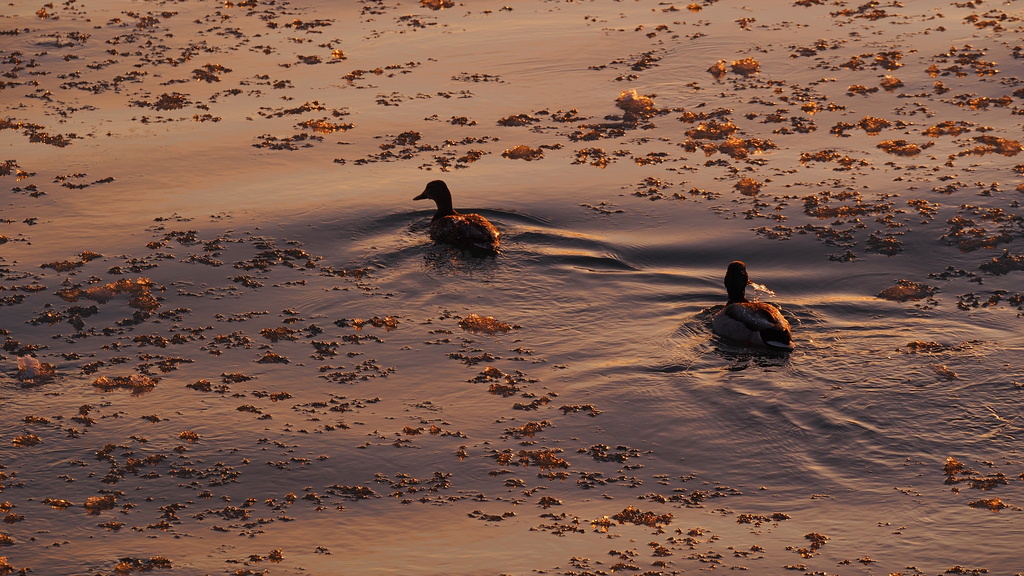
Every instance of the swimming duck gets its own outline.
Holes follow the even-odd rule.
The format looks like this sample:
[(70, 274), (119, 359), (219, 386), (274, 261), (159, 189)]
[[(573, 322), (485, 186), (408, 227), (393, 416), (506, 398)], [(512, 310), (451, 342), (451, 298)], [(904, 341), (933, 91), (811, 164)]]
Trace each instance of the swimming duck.
[(500, 232), (484, 217), (478, 214), (461, 214), (454, 210), (450, 190), (443, 180), (435, 180), (428, 183), (424, 191), (413, 200), (431, 199), (437, 204), (437, 210), (432, 219), (429, 229), (429, 235), (435, 242), (449, 244), (462, 248), (489, 253), (497, 253), (500, 247)]
[(728, 303), (712, 320), (712, 329), (717, 335), (748, 344), (760, 345), (779, 350), (793, 350), (790, 325), (775, 306), (761, 302), (750, 302), (745, 297), (745, 289), (750, 280), (744, 263), (740, 261), (734, 261), (729, 264), (724, 282), (728, 293)]

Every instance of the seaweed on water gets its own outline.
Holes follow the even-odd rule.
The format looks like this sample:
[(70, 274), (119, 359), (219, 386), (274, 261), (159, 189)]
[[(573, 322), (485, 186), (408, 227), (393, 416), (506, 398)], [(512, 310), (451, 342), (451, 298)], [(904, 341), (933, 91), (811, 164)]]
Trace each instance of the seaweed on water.
[(129, 376), (116, 376), (112, 377), (102, 376), (93, 381), (92, 385), (96, 388), (102, 391), (107, 392), (119, 389), (129, 390), (133, 395), (138, 395), (152, 390), (158, 383), (160, 379), (138, 374), (133, 374)]
[(895, 285), (881, 291), (877, 296), (882, 299), (899, 302), (914, 301), (929, 298), (936, 292), (937, 288), (933, 287), (917, 282), (905, 279), (899, 279)]
[(101, 303), (105, 303), (117, 296), (123, 294), (129, 295), (129, 306), (145, 312), (151, 312), (160, 307), (159, 301), (151, 294), (155, 284), (150, 279), (141, 277), (136, 280), (122, 279), (100, 286), (95, 286), (85, 289), (74, 287), (60, 290), (57, 294), (67, 302), (77, 302), (81, 297)]
[(621, 511), (611, 516), (611, 518), (621, 524), (628, 523), (642, 526), (659, 527), (671, 523), (673, 516), (671, 513), (660, 514), (650, 511), (644, 511), (632, 506), (628, 506)]
[(616, 106), (625, 112), (623, 119), (627, 122), (635, 123), (640, 120), (645, 120), (664, 112), (656, 107), (653, 99), (653, 95), (641, 95), (634, 88), (620, 93), (616, 100)]
[(518, 325), (514, 325), (503, 322), (489, 316), (483, 317), (475, 313), (471, 313), (459, 321), (459, 326), (464, 330), (469, 332), (489, 334), (504, 333), (510, 332), (522, 328)]
[(53, 364), (42, 362), (31, 356), (20, 356), (17, 361), (17, 375), (19, 380), (24, 384), (38, 384), (52, 379), (56, 374), (56, 368)]
[(979, 265), (980, 269), (988, 273), (995, 275), (1004, 275), (1010, 272), (1024, 270), (1024, 254), (1010, 254), (1008, 250), (1004, 250), (1001, 255)]
[(544, 155), (542, 148), (532, 148), (526, 145), (517, 145), (509, 149), (506, 149), (502, 154), (502, 156), (510, 159), (520, 159), (528, 161), (543, 159)]

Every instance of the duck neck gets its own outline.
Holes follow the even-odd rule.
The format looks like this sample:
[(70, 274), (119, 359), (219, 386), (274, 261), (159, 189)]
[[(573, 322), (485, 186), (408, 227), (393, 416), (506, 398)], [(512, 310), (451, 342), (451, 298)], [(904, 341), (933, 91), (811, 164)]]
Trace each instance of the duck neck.
[(727, 290), (729, 303), (738, 302), (746, 302), (745, 293), (745, 289), (748, 283), (748, 276), (744, 264), (739, 261), (733, 261), (729, 266), (724, 280), (724, 284)]
[(747, 302), (745, 295), (745, 290), (747, 283), (747, 278), (740, 275), (730, 275), (726, 280), (725, 285), (727, 289), (728, 299), (729, 303), (738, 302)]
[(738, 303), (747, 302), (745, 295), (745, 286), (739, 286), (738, 288), (730, 287), (728, 290), (728, 299), (729, 303)]
[(446, 198), (442, 197), (440, 198), (435, 198), (435, 202), (437, 206), (437, 210), (433, 217), (433, 220), (438, 220), (447, 216), (459, 214), (453, 208), (450, 196)]

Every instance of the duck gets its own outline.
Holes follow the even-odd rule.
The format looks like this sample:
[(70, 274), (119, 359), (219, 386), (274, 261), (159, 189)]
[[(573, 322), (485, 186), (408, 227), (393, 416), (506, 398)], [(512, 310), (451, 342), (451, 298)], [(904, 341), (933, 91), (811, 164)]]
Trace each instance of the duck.
[(745, 296), (745, 289), (749, 281), (745, 263), (740, 261), (733, 261), (728, 266), (724, 281), (728, 296), (728, 301), (723, 309), (714, 316), (712, 322), (712, 330), (720, 336), (750, 345), (762, 346), (775, 350), (790, 351), (794, 349), (790, 324), (782, 315), (777, 307), (763, 302), (749, 302)]
[(422, 193), (412, 200), (432, 199), (438, 207), (429, 227), (429, 236), (434, 241), (481, 253), (495, 254), (500, 251), (500, 233), (496, 227), (483, 216), (475, 213), (459, 213), (453, 208), (452, 195), (446, 183), (441, 180), (435, 180), (428, 183)]

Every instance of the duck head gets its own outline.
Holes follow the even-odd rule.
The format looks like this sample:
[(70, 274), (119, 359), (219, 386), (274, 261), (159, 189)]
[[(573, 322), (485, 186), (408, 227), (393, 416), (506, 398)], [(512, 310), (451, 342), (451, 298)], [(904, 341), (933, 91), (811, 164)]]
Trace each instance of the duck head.
[(456, 214), (452, 204), (451, 192), (444, 181), (440, 180), (435, 180), (428, 183), (424, 191), (412, 200), (432, 199), (438, 207), (438, 212), (435, 217), (453, 214)]
[(728, 296), (730, 302), (741, 302), (746, 301), (745, 294), (745, 288), (749, 281), (748, 274), (744, 263), (740, 261), (734, 261), (729, 264), (725, 277), (724, 283), (727, 290)]

